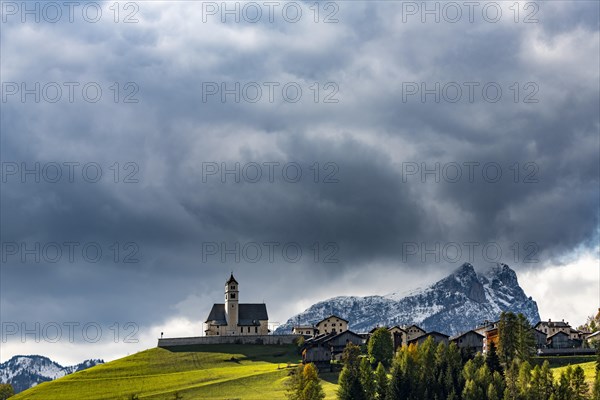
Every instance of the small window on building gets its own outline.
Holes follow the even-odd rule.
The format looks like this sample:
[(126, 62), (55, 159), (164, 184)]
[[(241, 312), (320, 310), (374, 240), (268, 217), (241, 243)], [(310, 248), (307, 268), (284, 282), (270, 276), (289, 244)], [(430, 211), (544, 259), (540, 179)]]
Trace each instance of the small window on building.
[(258, 327), (255, 327), (255, 333), (258, 333)]
[(232, 293), (231, 296), (232, 299), (236, 298), (235, 297), (235, 293)]

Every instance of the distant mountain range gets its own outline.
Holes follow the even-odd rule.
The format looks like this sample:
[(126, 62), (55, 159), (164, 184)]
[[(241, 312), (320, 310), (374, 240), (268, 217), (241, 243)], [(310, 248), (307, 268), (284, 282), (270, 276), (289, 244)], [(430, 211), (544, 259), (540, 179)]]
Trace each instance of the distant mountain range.
[(485, 273), (477, 274), (472, 264), (465, 263), (450, 275), (425, 289), (418, 289), (406, 295), (392, 294), (384, 296), (368, 296), (364, 297), (346, 296), (335, 297), (315, 304), (303, 312), (291, 318), (283, 325), (277, 328), (275, 334), (289, 333), (295, 325), (314, 324), (329, 315), (334, 314), (348, 320), (350, 329), (357, 332), (365, 332), (377, 326), (385, 326), (417, 324), (428, 331), (437, 331), (451, 335), (467, 331), (486, 320), (497, 320), (502, 311), (510, 311), (524, 314), (533, 325), (540, 320), (536, 302), (525, 294), (518, 282), (516, 273), (506, 264), (496, 264)]
[(15, 356), (0, 365), (0, 383), (10, 383), (13, 387), (16, 394), (40, 383), (53, 380), (75, 372), (80, 371), (105, 362), (98, 359), (88, 360), (76, 365), (64, 367), (46, 357), (34, 355), (28, 356)]

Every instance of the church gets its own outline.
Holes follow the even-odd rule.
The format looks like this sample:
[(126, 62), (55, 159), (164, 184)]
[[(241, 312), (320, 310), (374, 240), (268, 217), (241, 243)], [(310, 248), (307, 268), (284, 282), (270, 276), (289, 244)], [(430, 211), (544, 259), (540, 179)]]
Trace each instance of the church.
[(232, 274), (225, 284), (225, 304), (214, 304), (205, 322), (207, 325), (205, 332), (206, 336), (233, 336), (266, 335), (269, 333), (268, 324), (268, 316), (265, 304), (239, 303), (239, 284)]

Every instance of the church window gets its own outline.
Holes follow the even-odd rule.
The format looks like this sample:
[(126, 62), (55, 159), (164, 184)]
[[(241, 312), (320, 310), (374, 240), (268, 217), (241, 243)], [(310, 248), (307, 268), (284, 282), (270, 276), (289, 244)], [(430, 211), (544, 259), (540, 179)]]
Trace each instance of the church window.
[(233, 292), (231, 295), (231, 299), (235, 299), (235, 295)]

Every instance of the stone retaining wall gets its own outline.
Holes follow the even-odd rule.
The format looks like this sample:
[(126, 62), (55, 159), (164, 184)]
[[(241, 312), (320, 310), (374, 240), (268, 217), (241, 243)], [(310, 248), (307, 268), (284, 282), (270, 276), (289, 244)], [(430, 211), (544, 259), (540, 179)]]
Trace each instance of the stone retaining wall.
[(246, 335), (242, 336), (209, 336), (195, 337), (173, 338), (158, 339), (158, 347), (164, 348), (168, 347), (198, 345), (235, 344), (253, 344), (276, 345), (293, 344), (294, 342), (300, 335)]

